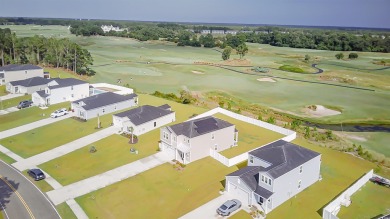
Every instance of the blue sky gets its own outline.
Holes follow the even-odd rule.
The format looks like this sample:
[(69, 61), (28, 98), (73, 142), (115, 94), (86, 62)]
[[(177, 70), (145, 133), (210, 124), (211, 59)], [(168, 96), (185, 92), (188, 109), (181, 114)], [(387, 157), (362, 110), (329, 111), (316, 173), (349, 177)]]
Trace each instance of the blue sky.
[(385, 28), (390, 28), (390, 0), (240, 0), (198, 0), (194, 1), (182, 0), (0, 0), (0, 16), (5, 17), (10, 16), (25, 17), (83, 18), (129, 20), (157, 21), (201, 22), (214, 23), (237, 23), (260, 24), (297, 25), (336, 26), (370, 27)]

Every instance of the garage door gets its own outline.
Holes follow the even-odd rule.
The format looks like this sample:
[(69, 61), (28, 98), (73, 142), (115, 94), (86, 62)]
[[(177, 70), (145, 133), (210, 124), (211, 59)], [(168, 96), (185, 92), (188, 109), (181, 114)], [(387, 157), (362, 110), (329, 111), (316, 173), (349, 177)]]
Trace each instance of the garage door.
[(250, 202), (249, 197), (249, 193), (244, 190), (238, 186), (230, 182), (229, 183), (228, 190), (230, 194), (231, 194), (238, 199), (245, 205), (248, 205)]
[(164, 146), (164, 150), (169, 157), (171, 159), (175, 159), (175, 149), (172, 147), (164, 143), (163, 142)]

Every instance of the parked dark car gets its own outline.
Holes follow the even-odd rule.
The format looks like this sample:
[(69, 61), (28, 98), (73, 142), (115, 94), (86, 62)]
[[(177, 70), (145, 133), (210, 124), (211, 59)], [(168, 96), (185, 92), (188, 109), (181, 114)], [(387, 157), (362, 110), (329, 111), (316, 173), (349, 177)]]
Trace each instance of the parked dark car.
[(31, 169), (27, 172), (35, 181), (39, 181), (40, 180), (45, 179), (45, 174), (39, 169)]
[(216, 211), (219, 215), (224, 216), (228, 216), (233, 212), (241, 207), (241, 203), (240, 201), (236, 199), (232, 199), (227, 201), (219, 207)]
[(370, 177), (370, 181), (376, 184), (382, 185), (385, 186), (390, 187), (390, 182), (383, 178), (381, 178), (376, 176), (371, 178)]
[(17, 108), (20, 109), (30, 107), (32, 105), (32, 101), (27, 100), (23, 100), (25, 101), (21, 101), (18, 105)]

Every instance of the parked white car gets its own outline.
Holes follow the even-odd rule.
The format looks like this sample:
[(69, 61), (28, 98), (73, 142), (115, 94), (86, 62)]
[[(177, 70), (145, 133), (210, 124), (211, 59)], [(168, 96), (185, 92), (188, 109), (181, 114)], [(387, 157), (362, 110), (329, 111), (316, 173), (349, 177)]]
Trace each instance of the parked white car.
[(55, 118), (66, 115), (67, 113), (68, 115), (68, 111), (64, 108), (57, 110), (51, 114), (51, 118)]

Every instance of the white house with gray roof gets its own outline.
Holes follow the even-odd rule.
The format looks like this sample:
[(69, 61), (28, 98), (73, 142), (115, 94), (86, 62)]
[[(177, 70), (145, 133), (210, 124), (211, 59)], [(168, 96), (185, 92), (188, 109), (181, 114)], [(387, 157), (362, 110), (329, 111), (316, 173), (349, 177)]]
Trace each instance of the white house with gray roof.
[(319, 180), (320, 176), (321, 154), (291, 143), (280, 140), (267, 145), (253, 151), (249, 152), (247, 166), (226, 176), (226, 181), (225, 190), (243, 202), (243, 204), (254, 205), (260, 205), (265, 213), (268, 213), (289, 199), (293, 197)]
[(75, 115), (81, 119), (86, 120), (97, 117), (99, 115), (103, 115), (111, 113), (128, 108), (135, 107), (138, 103), (138, 98), (136, 94), (124, 95), (117, 94), (109, 92), (102, 93), (88, 97), (71, 102), (71, 108), (75, 113)]
[(166, 104), (158, 107), (147, 105), (142, 106), (123, 112), (113, 115), (113, 123), (115, 127), (120, 127), (123, 132), (131, 133), (131, 126), (133, 129), (133, 134), (140, 135), (161, 127), (175, 121), (175, 112), (171, 111), (171, 107)]
[(17, 94), (19, 93), (24, 94), (31, 94), (37, 91), (44, 90), (48, 85), (48, 83), (53, 79), (48, 79), (41, 77), (32, 77), (34, 78), (29, 78), (27, 79), (9, 82), (6, 85), (6, 91), (10, 93)]
[(57, 78), (53, 78), (48, 84), (48, 86), (43, 90), (34, 92), (32, 95), (33, 104), (39, 106), (50, 105), (68, 101), (72, 101), (87, 97), (89, 96), (89, 83), (84, 81), (72, 78), (67, 78), (63, 79)]
[(175, 159), (184, 164), (187, 164), (197, 160), (201, 159), (210, 155), (210, 149), (217, 151), (217, 152), (222, 151), (237, 145), (238, 139), (238, 132), (233, 124), (217, 118), (209, 116), (189, 121), (174, 125), (161, 128), (160, 137), (161, 142), (159, 146), (161, 150), (166, 152), (172, 159)]
[(35, 77), (42, 77), (43, 79), (44, 75), (43, 68), (34, 65), (28, 64), (21, 64), (23, 65), (15, 64), (9, 64), (0, 68), (0, 85), (4, 85), (8, 83), (9, 82), (22, 80)]

